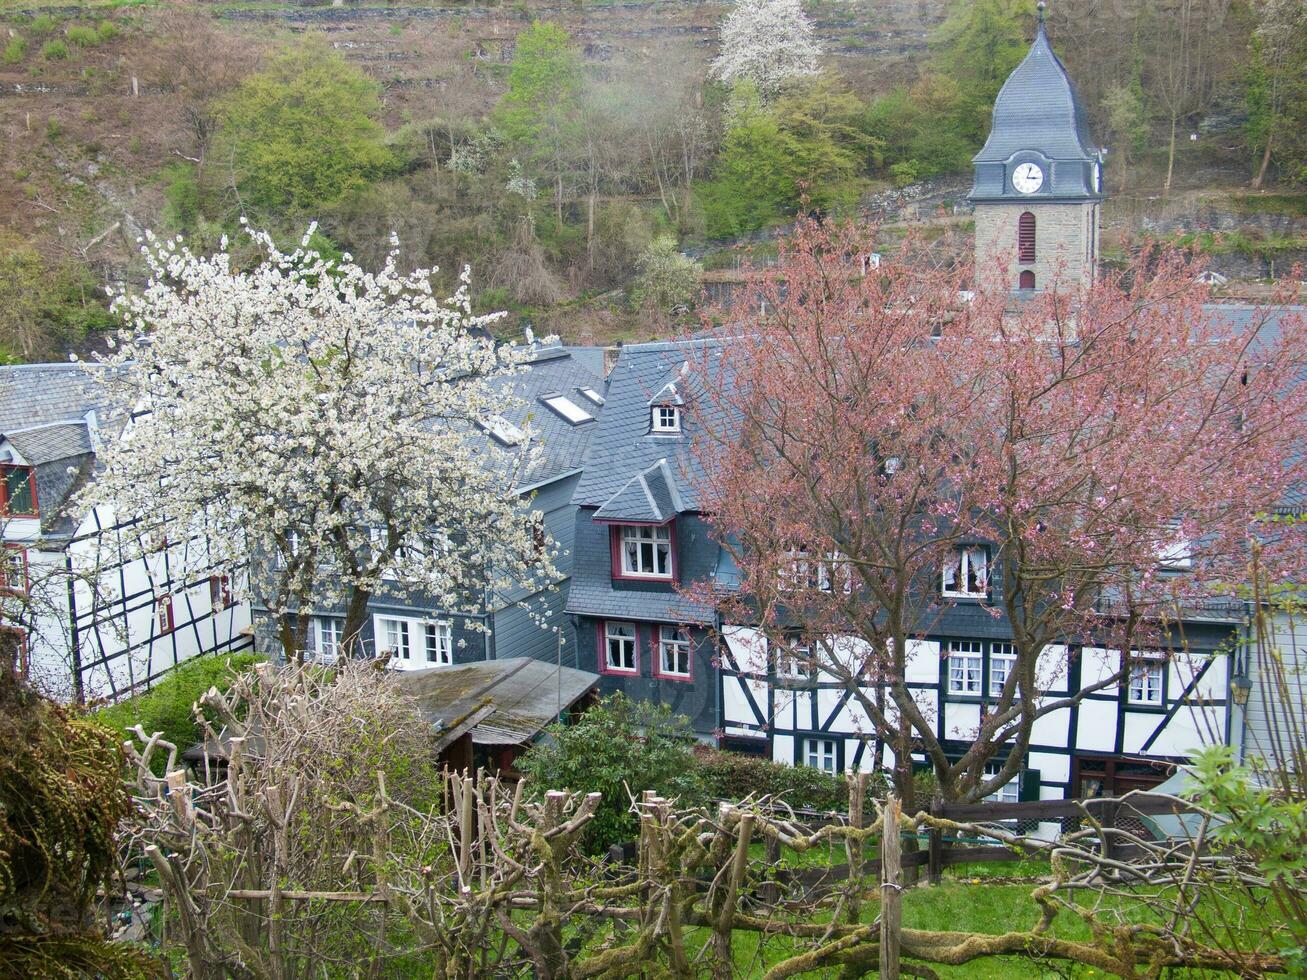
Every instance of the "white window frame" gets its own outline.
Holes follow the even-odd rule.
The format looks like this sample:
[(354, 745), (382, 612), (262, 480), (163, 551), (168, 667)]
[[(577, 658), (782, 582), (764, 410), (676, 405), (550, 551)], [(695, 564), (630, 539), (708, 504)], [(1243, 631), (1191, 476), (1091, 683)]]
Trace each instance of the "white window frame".
[(777, 654), (776, 672), (779, 676), (794, 679), (807, 679), (816, 673), (813, 645), (795, 636), (785, 644)]
[(948, 641), (947, 676), (947, 692), (952, 695), (961, 695), (971, 697), (980, 697), (984, 692), (984, 650), (982, 641), (962, 640)]
[[(672, 535), (670, 525), (619, 525), (618, 536), (619, 561), (622, 577), (628, 577), (670, 581), (673, 577)], [(660, 544), (666, 547), (666, 572), (657, 571)], [(638, 567), (631, 567), (628, 543), (636, 544), (635, 561)], [(650, 571), (643, 568), (646, 547), (650, 561)]]
[(1165, 677), (1167, 666), (1165, 655), (1150, 651), (1144, 651), (1131, 654), (1127, 679), (1127, 700), (1129, 704), (1161, 707), (1165, 702)]
[[(988, 546), (980, 545), (962, 545), (954, 549), (953, 560), (945, 564), (941, 571), (941, 591), (944, 596), (952, 598), (985, 599), (989, 593), (990, 558)], [(978, 589), (969, 589), (967, 584), (973, 576), (973, 568), (978, 559), (981, 565), (981, 572), (977, 579)]]
[(838, 774), (838, 748), (836, 739), (805, 736), (803, 739), (800, 760), (801, 765), (832, 774)]
[[(659, 664), (659, 673), (665, 676), (690, 678), (691, 674), (691, 645), (688, 631), (680, 627), (661, 624), (658, 628)], [(684, 670), (674, 669), (675, 660), (683, 660)]]
[(344, 640), (344, 621), (343, 617), (314, 616), (313, 621), (314, 653), (320, 661), (334, 660), (339, 657)]
[[(423, 620), (422, 624), (423, 652), (426, 663), (437, 665), (453, 665), (453, 648), (452, 625), (448, 620)], [(432, 639), (436, 640), (433, 651)]]
[(682, 431), (681, 420), (681, 411), (678, 406), (670, 405), (653, 405), (651, 409), (650, 432), (657, 434), (678, 434)]
[(383, 615), (378, 615), (376, 619), (377, 635), (376, 646), (378, 654), (390, 652), (396, 661), (407, 663), (412, 662), (412, 639), (410, 633), (410, 625), (412, 620), (402, 617)]
[[(1015, 666), (1017, 657), (1014, 645), (1009, 642), (995, 642), (990, 644), (989, 677), (989, 692), (991, 697), (999, 697), (1007, 680)], [(996, 664), (1004, 664), (1001, 672), (995, 670)]]
[[(298, 531), (292, 530), (287, 533), (287, 543), (292, 557), (297, 557), (300, 547), (300, 536)], [(281, 570), (287, 568), (288, 564), (285, 554), (278, 550), (274, 557), (274, 568)]]
[[(638, 674), (638, 636), (636, 623), (627, 621), (604, 621), (604, 648), (605, 668), (609, 673)], [(615, 642), (619, 644), (619, 650), (629, 648), (630, 667), (614, 662), (613, 653)], [(629, 629), (629, 635), (621, 631)]]
[[(984, 798), (984, 802), (1003, 804), (1016, 803), (1020, 801), (1020, 790), (1021, 774), (1019, 770), (1014, 777), (994, 792)], [(992, 762), (985, 765), (985, 778), (997, 775), (1002, 767), (1003, 763)]]

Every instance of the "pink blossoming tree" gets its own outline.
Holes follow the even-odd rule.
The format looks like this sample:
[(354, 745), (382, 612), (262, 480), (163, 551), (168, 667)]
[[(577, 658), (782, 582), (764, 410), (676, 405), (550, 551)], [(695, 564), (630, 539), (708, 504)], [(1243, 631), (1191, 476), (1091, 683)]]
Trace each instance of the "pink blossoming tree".
[[(1042, 293), (1014, 308), (1006, 292), (967, 293), (971, 270), (929, 268), (912, 245), (865, 276), (860, 258), (873, 248), (868, 230), (803, 224), (782, 250), (779, 265), (752, 273), (747, 291), (765, 314), (728, 312), (719, 343), (705, 344), (692, 367), (700, 390), (692, 406), (700, 431), (692, 450), (703, 507), (740, 570), (739, 589), (692, 588), (723, 606), (725, 622), (757, 624), (768, 643), (807, 673), (843, 686), (865, 723), (864, 736), (889, 754), (897, 792), (913, 806), (912, 753), (925, 754), (945, 800), (978, 801), (1017, 776), (1038, 720), (1131, 677), (1132, 651), (1184, 649), (1182, 620), (1214, 602), (1226, 602), (1246, 575), (1249, 540), (1255, 534), (1285, 572), (1301, 571), (1304, 552), (1292, 526), (1259, 520), (1303, 477), (1307, 385), (1293, 384), (1307, 361), (1307, 324), (1262, 310), (1248, 323), (1213, 313), (1191, 263), (1172, 251), (1149, 252), (1121, 274), (1105, 275), (1088, 290)], [(1013, 657), (1005, 676), (988, 678), (980, 724), (960, 758), (937, 733), (932, 707), (907, 681), (912, 658), (935, 654), (921, 642), (960, 602), (978, 605), (1010, 631)], [(1076, 691), (1050, 693), (1074, 657), (1098, 656), (1104, 666)], [(769, 669), (762, 644), (748, 672)]]

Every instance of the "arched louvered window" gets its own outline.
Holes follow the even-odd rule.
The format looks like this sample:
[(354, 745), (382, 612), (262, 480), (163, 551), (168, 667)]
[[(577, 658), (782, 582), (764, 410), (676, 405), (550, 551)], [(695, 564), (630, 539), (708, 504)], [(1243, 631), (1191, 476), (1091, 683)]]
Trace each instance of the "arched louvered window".
[(1026, 264), (1036, 262), (1036, 219), (1034, 213), (1026, 212), (1019, 217), (1018, 232), (1018, 244), (1019, 262)]
[(1020, 273), (1019, 280), (1019, 288), (1022, 290), (1034, 290), (1036, 285), (1036, 281), (1034, 272), (1030, 270), (1024, 270)]

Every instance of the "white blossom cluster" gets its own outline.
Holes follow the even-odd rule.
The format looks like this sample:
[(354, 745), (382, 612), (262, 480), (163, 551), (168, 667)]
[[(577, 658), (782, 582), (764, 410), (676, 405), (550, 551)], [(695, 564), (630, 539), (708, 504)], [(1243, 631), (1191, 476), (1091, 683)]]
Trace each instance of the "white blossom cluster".
[(764, 98), (773, 97), (789, 79), (816, 74), (819, 70), (820, 47), (815, 38), (813, 27), (798, 0), (738, 0), (723, 22), (721, 29), (721, 51), (711, 66), (711, 75), (728, 84), (750, 81)]
[[(139, 410), (123, 439), (109, 442), (86, 500), (140, 518), (142, 553), (201, 532), (211, 541), (211, 559), (234, 570), (257, 558), (250, 588), (278, 619), (282, 634), (310, 609), (344, 605), (360, 623), (369, 595), (404, 589), (427, 597), (433, 608), (468, 609), (489, 589), (527, 588), (555, 580), (552, 543), (540, 541), (539, 517), (514, 493), (531, 451), (495, 448), (479, 426), (513, 408), (510, 376), (521, 369), (527, 349), (493, 342), (485, 328), (498, 317), (471, 314), (467, 268), (453, 297), (434, 297), (428, 269), (401, 275), (393, 252), (379, 273), (366, 272), (346, 255), (336, 264), (308, 248), (309, 235), (293, 252), (282, 252), (266, 234), (249, 231), (263, 258), (256, 265), (236, 269), (225, 239), (218, 254), (195, 255), (179, 240), (147, 239), (142, 248), (152, 275), (143, 293), (117, 295), (114, 306), (128, 324), (108, 361), (124, 400)], [(174, 580), (188, 580), (187, 569), (172, 569)]]

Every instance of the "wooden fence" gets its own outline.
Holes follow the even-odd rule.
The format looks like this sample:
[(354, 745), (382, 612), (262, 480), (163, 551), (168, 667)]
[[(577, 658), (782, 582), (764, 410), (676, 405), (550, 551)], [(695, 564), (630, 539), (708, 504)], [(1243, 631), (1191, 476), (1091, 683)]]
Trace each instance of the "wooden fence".
[[(1117, 831), (1123, 828), (1140, 835), (1140, 817), (1179, 814), (1188, 809), (1169, 796), (1134, 792), (1125, 797), (1016, 802), (1012, 803), (933, 804), (929, 812), (935, 817), (960, 823), (1003, 825), (1029, 828), (1033, 824), (1057, 822), (1065, 829), (1089, 816), (1102, 828), (1099, 845), (1105, 857), (1127, 861), (1144, 853), (1141, 847), (1121, 841)], [(977, 842), (984, 838), (960, 839), (947, 837), (943, 830), (933, 829), (923, 839), (909, 830), (906, 838), (926, 846), (901, 851), (898, 865), (903, 869), (926, 868), (930, 883), (939, 884), (945, 867), (978, 862), (1020, 862), (1029, 854), (1006, 844)], [(791, 883), (818, 890), (849, 878), (849, 864), (797, 869), (779, 868), (780, 844), (773, 836), (765, 838), (766, 865), (775, 869), (777, 883)], [(813, 830), (832, 823), (849, 823), (849, 815), (816, 811), (790, 810), (800, 826)], [(608, 858), (615, 863), (624, 863), (634, 857), (634, 843), (611, 847)], [(866, 859), (861, 870), (864, 875), (881, 875), (881, 859)]]

